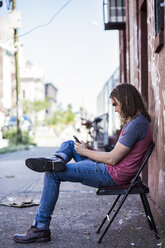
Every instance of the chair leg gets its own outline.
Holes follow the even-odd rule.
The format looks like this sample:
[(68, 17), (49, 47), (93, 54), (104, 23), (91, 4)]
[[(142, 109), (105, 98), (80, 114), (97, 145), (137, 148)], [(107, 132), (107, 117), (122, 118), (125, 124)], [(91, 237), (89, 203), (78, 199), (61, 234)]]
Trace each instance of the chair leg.
[(151, 220), (152, 219), (147, 217), (151, 215), (149, 214), (147, 206), (146, 201), (144, 197), (144, 193), (142, 193), (140, 194), (143, 205), (147, 219), (150, 229), (153, 230), (153, 226)]
[(146, 215), (149, 225), (151, 230), (153, 230), (156, 237), (157, 238), (159, 239), (160, 238), (156, 227), (155, 223), (150, 207), (145, 193), (142, 193), (140, 194), (143, 205)]
[(112, 211), (113, 210), (121, 195), (118, 195), (115, 199), (109, 210), (104, 218), (101, 223), (96, 232), (97, 233), (99, 233), (102, 227), (107, 219), (109, 220), (109, 216)]
[(112, 223), (119, 211), (126, 199), (128, 195), (128, 191), (125, 196), (124, 194), (124, 198), (123, 196), (122, 200), (119, 205), (111, 219), (110, 218), (109, 222), (104, 231), (100, 237), (98, 241), (99, 244), (106, 233), (108, 229)]

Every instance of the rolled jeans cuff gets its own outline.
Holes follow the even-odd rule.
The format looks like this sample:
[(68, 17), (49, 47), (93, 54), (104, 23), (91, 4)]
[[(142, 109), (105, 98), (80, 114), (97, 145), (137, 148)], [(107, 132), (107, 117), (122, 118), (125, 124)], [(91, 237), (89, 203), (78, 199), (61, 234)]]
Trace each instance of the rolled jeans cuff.
[(60, 156), (63, 160), (64, 158), (64, 160), (67, 164), (68, 160), (68, 157), (65, 153), (61, 152), (56, 153), (54, 154)]
[(48, 230), (49, 229), (49, 225), (47, 224), (37, 222), (36, 219), (34, 219), (32, 225), (34, 227), (40, 230)]

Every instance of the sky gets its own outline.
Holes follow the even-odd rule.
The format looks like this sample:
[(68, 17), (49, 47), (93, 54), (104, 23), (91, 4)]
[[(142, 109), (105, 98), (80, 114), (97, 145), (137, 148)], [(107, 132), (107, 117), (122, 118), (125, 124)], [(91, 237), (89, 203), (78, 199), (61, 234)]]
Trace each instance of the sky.
[[(102, 0), (41, 0), (16, 0), (16, 8), (21, 11), (22, 27), (18, 30), (23, 47), (24, 55), (25, 59), (34, 63), (43, 69), (45, 73), (45, 80), (54, 84), (58, 90), (58, 102), (62, 104), (64, 108), (69, 104), (72, 104), (73, 110), (77, 112), (83, 103), (89, 112), (96, 114), (96, 100), (105, 83), (113, 73), (119, 64), (119, 54), (118, 31), (105, 31), (103, 21), (103, 5)], [(38, 28), (24, 36), (22, 35), (36, 27), (48, 23), (54, 15), (56, 15), (49, 24), (41, 28)], [(0, 16), (4, 16), (7, 10), (4, 2), (4, 6), (0, 10)], [(58, 12), (65, 4), (65, 6), (58, 14)]]

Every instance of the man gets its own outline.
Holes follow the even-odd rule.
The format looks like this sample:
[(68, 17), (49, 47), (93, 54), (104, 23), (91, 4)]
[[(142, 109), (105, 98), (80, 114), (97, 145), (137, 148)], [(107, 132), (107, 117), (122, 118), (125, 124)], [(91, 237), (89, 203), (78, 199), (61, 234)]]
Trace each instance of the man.
[[(133, 85), (124, 83), (116, 86), (111, 92), (110, 97), (113, 106), (120, 116), (121, 122), (123, 126), (119, 139), (113, 150), (109, 152), (97, 151), (89, 149), (87, 145), (83, 141), (79, 142), (67, 141), (61, 144), (60, 148), (56, 152), (54, 156), (46, 158), (28, 158), (26, 161), (26, 165), (31, 169), (38, 172), (45, 172), (44, 186), (40, 203), (40, 205), (31, 228), (24, 234), (18, 234), (14, 235), (13, 240), (20, 243), (39, 242), (49, 241), (51, 238), (50, 230), (49, 228), (52, 214), (59, 195), (59, 189), (60, 183), (66, 181), (75, 182), (79, 182), (85, 185), (94, 187), (109, 186), (115, 186), (125, 184), (130, 182), (136, 174), (139, 168), (139, 165), (142, 160), (145, 153), (152, 140), (151, 126), (150, 123), (151, 119), (147, 111), (141, 95)], [(68, 163), (73, 158), (76, 163)]]

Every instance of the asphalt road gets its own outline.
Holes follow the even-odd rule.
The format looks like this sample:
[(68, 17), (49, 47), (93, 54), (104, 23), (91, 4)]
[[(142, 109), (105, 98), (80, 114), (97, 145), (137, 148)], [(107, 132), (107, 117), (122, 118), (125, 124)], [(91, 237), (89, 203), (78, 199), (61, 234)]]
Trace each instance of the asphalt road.
[[(49, 155), (53, 153), (55, 149), (51, 147), (49, 148), (39, 147), (35, 147), (30, 150), (15, 152), (7, 154), (0, 155), (0, 185), (1, 183), (0, 192), (0, 199), (8, 194), (14, 193), (25, 192), (33, 190), (34, 186), (40, 182), (43, 178), (43, 174), (41, 173), (36, 173), (30, 170), (26, 167), (24, 162), (26, 158), (33, 156), (35, 157), (40, 156), (44, 156)], [(37, 189), (40, 190), (41, 192), (41, 189)]]

